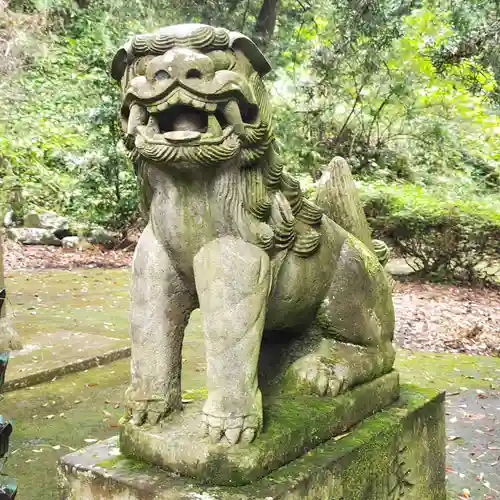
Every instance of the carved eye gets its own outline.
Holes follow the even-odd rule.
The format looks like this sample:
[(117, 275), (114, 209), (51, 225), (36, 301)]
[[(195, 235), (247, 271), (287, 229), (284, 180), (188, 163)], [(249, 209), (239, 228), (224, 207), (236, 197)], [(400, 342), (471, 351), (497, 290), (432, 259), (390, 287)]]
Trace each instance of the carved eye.
[(170, 78), (170, 76), (168, 72), (164, 70), (160, 70), (155, 73), (155, 80), (159, 81), (162, 80)]

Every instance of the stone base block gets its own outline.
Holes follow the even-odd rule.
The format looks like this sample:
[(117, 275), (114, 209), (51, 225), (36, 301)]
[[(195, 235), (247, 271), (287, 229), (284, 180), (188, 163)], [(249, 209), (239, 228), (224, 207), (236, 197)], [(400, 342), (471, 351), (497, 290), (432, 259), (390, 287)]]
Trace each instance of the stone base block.
[(200, 424), (203, 401), (187, 405), (183, 412), (178, 412), (157, 426), (136, 426), (127, 424), (122, 427), (120, 438), (120, 450), (125, 455), (157, 465), (185, 476), (189, 476), (200, 482), (215, 485), (243, 485), (259, 479), (336, 435), (340, 434), (360, 421), (394, 402), (399, 396), (399, 374), (395, 371), (333, 398), (290, 394), (276, 397), (269, 401), (264, 400), (264, 429), (252, 444), (241, 444), (231, 447), (219, 443), (215, 444), (202, 434)]
[(120, 454), (117, 437), (91, 446), (63, 457), (59, 464), (63, 500), (143, 500), (147, 499), (192, 500), (364, 500), (428, 499), (445, 500), (445, 439), (444, 394), (411, 386), (401, 386), (401, 397), (397, 403), (363, 421), (343, 435), (329, 440), (262, 478), (244, 486), (207, 486), (152, 465), (125, 457)]

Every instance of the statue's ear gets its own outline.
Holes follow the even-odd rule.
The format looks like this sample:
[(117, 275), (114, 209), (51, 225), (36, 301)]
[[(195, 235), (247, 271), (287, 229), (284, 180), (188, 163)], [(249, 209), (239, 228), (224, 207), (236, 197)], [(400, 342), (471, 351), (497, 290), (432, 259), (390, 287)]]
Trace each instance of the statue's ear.
[(262, 76), (268, 73), (272, 68), (270, 62), (253, 41), (246, 36), (238, 32), (229, 32), (229, 47), (235, 49), (241, 50), (248, 59), (256, 71)]
[(128, 62), (129, 57), (126, 49), (121, 47), (117, 52), (112, 61), (111, 68), (111, 76), (118, 82), (120, 82), (125, 72)]

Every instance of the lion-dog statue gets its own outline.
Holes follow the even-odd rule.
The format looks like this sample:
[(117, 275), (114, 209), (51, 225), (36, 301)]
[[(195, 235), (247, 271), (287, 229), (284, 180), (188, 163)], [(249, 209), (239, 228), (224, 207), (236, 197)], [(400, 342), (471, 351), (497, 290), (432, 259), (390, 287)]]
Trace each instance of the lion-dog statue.
[[(127, 393), (127, 418), (131, 425), (158, 424), (171, 412), (182, 409), (181, 374), (183, 334), (192, 311), (199, 306), (203, 319), (207, 369), (207, 396), (201, 421), (210, 440), (230, 445), (254, 440), (263, 426), (262, 388), (266, 381), (258, 365), (269, 338), (275, 354), (264, 359), (269, 370), (282, 366), (281, 384), (319, 397), (333, 396), (391, 371), (394, 359), (393, 339), (394, 317), (391, 289), (384, 271), (373, 252), (303, 195), (298, 181), (285, 172), (273, 145), (272, 110), (262, 78), (271, 69), (268, 61), (252, 41), (240, 33), (198, 24), (165, 27), (154, 33), (134, 36), (114, 57), (111, 76), (121, 84), (122, 98), (120, 117), (125, 143), (137, 173), (143, 205), (150, 218), (139, 240), (133, 260), (131, 296), (132, 381)], [(293, 352), (287, 363), (280, 365), (283, 352)]]

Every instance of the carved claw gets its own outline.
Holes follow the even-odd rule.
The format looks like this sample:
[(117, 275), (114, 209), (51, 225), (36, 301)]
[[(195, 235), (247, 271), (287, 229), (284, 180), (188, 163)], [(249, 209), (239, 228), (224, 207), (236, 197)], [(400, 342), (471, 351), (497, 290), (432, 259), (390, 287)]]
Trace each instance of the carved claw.
[(256, 428), (252, 428), (248, 427), (243, 431), (240, 438), (241, 442), (247, 443), (251, 443), (255, 438), (257, 434), (257, 432)]
[(336, 396), (342, 391), (344, 384), (344, 378), (342, 375), (342, 367), (332, 363), (325, 362), (320, 356), (314, 355), (308, 355), (294, 362), (290, 367), (287, 376), (288, 386), (310, 394), (315, 394), (321, 397), (326, 396)]
[(139, 396), (138, 392), (128, 389), (126, 395), (126, 415), (123, 417), (122, 422), (128, 422), (139, 427), (146, 423), (153, 425), (158, 424), (162, 419), (173, 411), (182, 408), (182, 404), (180, 398), (172, 398), (174, 402), (170, 402), (165, 398), (161, 398), (153, 395), (150, 399), (146, 399), (143, 395)]
[(235, 445), (238, 443), (249, 443), (253, 441), (257, 435), (258, 431), (258, 417), (251, 415), (244, 417), (219, 417), (203, 414), (201, 423), (204, 435), (208, 437), (212, 442), (216, 443), (221, 442), (222, 444)]
[(147, 415), (146, 411), (144, 410), (136, 410), (132, 412), (132, 417), (131, 415), (130, 423), (137, 426), (141, 426), (145, 422)]

